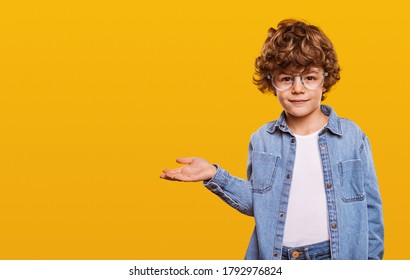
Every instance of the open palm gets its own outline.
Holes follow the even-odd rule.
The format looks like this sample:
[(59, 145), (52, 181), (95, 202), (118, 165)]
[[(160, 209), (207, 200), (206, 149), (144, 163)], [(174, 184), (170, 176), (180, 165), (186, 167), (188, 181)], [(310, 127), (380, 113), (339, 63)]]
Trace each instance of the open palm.
[(186, 164), (186, 166), (174, 169), (164, 169), (160, 177), (164, 179), (177, 181), (192, 182), (207, 180), (212, 178), (216, 172), (216, 167), (214, 166), (204, 159), (195, 157), (190, 158), (180, 158), (175, 161), (181, 164)]

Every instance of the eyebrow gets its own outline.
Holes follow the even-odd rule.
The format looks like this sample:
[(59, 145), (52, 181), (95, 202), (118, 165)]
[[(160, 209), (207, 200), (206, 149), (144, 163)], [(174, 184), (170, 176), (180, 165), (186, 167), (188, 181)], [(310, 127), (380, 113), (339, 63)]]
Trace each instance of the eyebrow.
[[(306, 71), (304, 71), (300, 74), (306, 74), (308, 73), (315, 72), (319, 73), (320, 71), (320, 69), (316, 68), (310, 68)], [(282, 75), (280, 74), (290, 75), (294, 75), (294, 73), (284, 72), (285, 71), (281, 71), (277, 74)]]

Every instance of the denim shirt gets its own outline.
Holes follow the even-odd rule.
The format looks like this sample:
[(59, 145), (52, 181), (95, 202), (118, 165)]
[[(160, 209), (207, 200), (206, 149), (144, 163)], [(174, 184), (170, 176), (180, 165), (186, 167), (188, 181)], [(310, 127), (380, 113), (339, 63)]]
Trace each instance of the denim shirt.
[[(380, 192), (373, 162), (369, 140), (357, 125), (349, 120), (338, 117), (331, 107), (325, 105), (321, 105), (322, 112), (329, 117), (327, 125), (319, 134), (318, 142), (323, 173), (327, 204), (331, 253), (331, 259), (382, 259), (384, 251), (384, 230)], [(249, 154), (247, 166), (247, 174), (248, 180), (241, 179), (231, 175), (219, 165), (213, 178), (203, 182), (205, 186), (231, 206), (241, 212), (254, 217), (255, 221), (255, 227), (244, 259), (281, 259), (281, 254), (289, 195), (293, 172), (297, 142), (295, 137), (285, 122), (285, 115), (283, 111), (278, 120), (266, 124), (253, 134), (249, 146)]]

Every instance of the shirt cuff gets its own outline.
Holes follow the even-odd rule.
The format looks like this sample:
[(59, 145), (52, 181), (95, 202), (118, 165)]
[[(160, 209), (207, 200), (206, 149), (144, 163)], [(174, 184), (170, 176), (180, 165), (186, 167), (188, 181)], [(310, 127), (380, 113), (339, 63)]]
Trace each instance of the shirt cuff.
[(227, 184), (229, 175), (227, 171), (222, 168), (218, 165), (217, 164), (213, 164), (217, 169), (217, 171), (213, 177), (211, 179), (203, 181), (204, 186), (210, 190), (210, 191), (215, 192), (221, 191)]

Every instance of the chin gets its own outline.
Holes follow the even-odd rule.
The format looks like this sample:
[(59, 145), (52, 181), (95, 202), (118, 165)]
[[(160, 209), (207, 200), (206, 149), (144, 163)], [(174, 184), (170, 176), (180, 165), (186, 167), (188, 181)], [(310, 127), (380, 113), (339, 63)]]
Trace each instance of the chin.
[(295, 117), (303, 117), (308, 115), (314, 111), (306, 108), (292, 108), (288, 110), (285, 111), (289, 114)]

